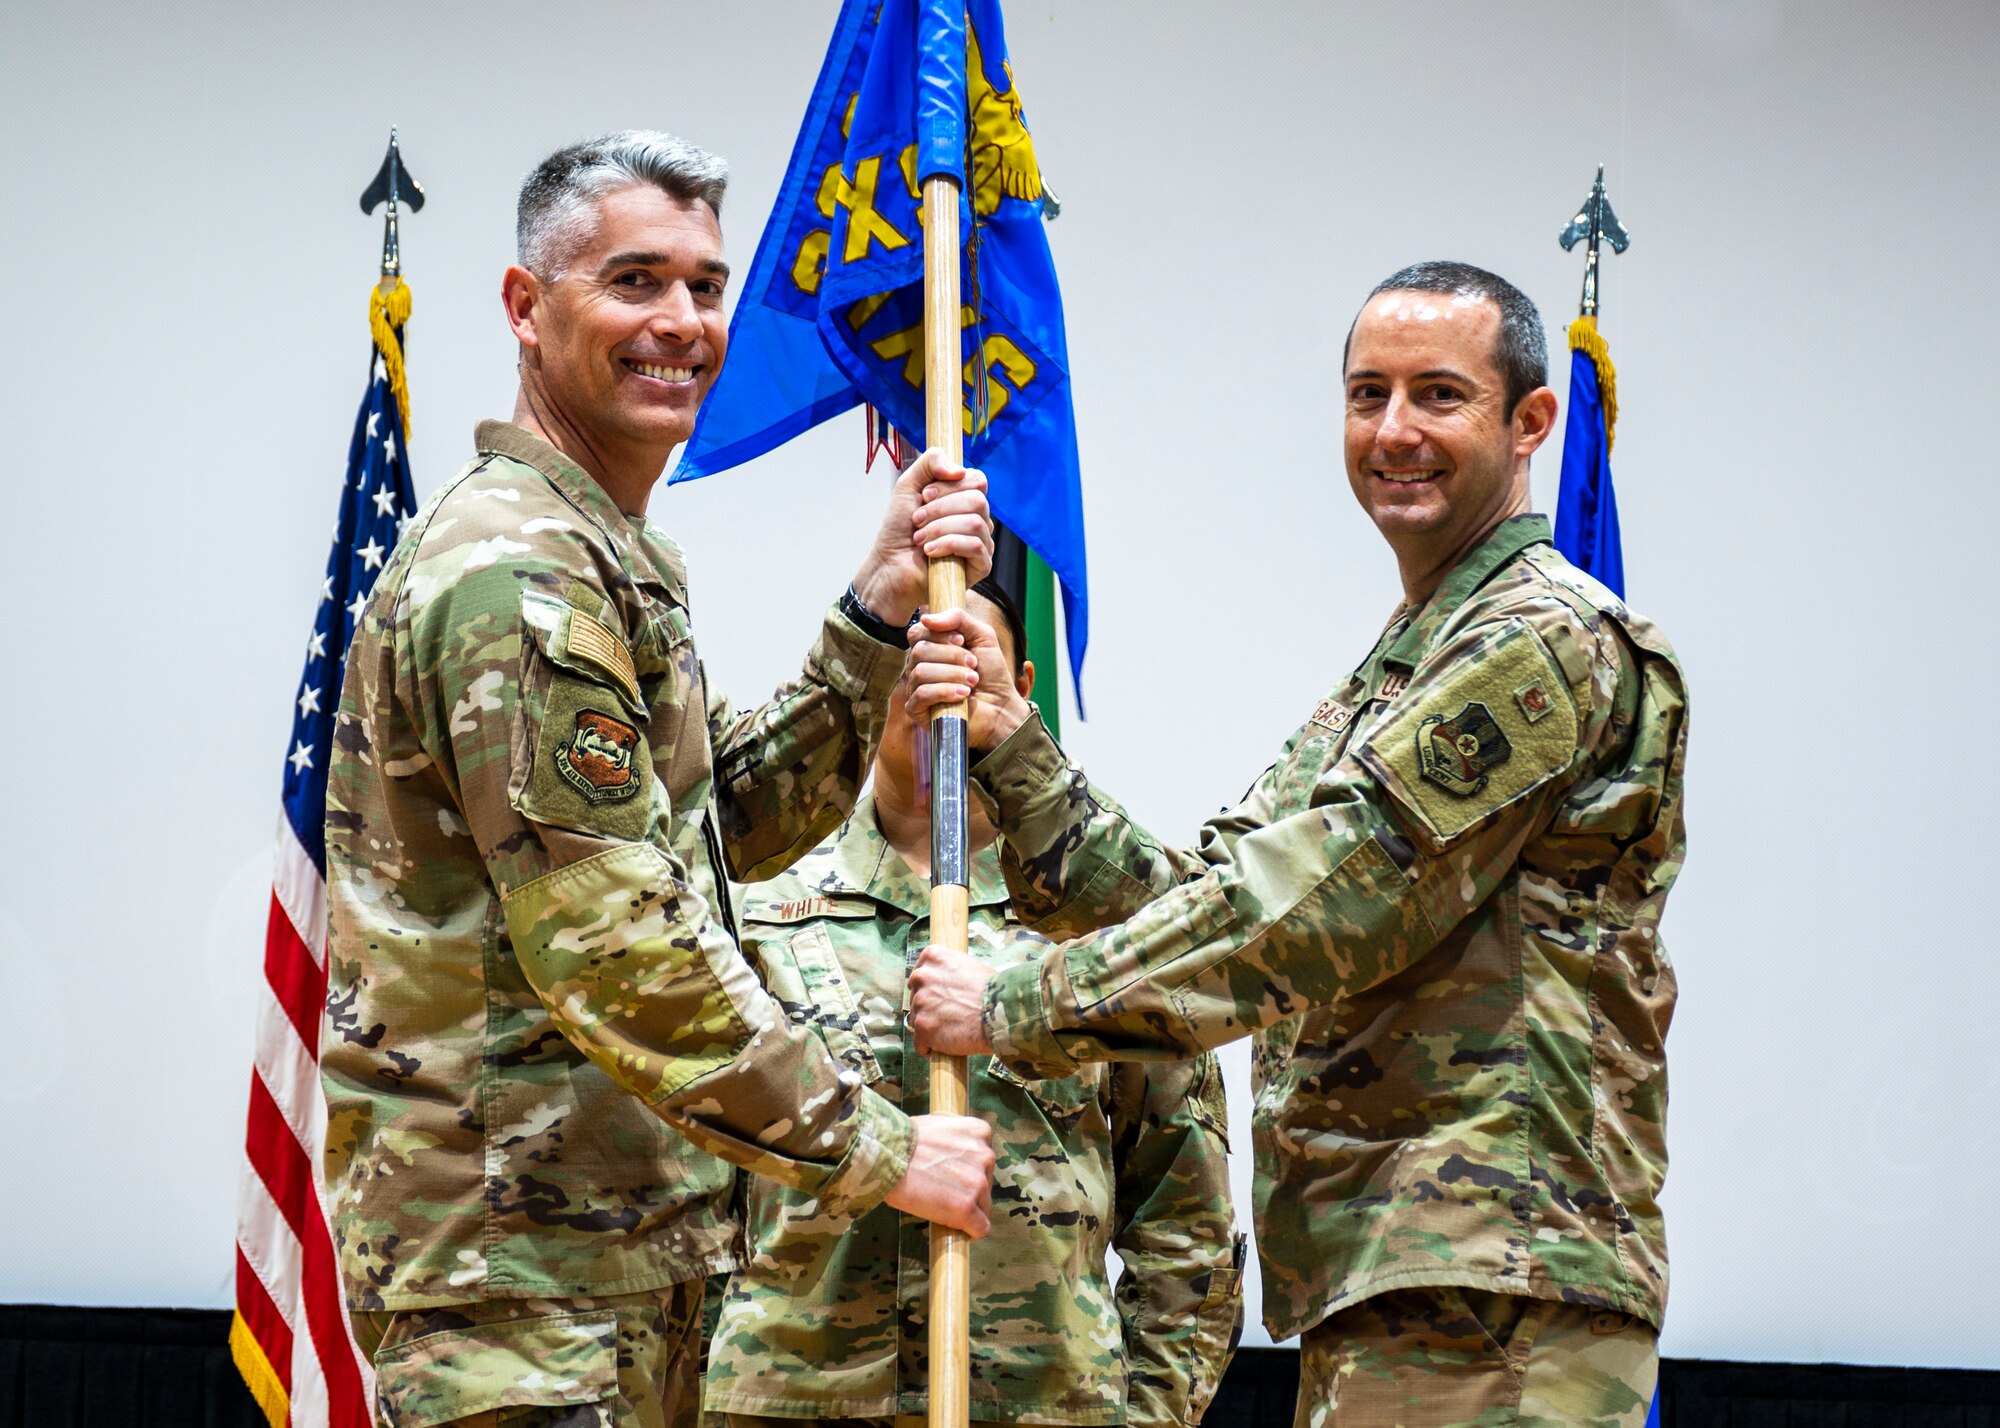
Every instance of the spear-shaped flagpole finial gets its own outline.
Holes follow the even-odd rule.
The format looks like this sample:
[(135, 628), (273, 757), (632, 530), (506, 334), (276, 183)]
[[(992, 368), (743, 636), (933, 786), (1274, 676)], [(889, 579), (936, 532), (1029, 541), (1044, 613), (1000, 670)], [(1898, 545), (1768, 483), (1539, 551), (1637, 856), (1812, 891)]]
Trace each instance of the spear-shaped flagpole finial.
[(1567, 252), (1581, 239), (1587, 242), (1586, 262), (1579, 315), (1595, 320), (1599, 304), (1598, 282), (1600, 241), (1609, 241), (1614, 252), (1621, 254), (1629, 247), (1630, 237), (1609, 204), (1604, 185), (1604, 168), (1600, 163), (1591, 194), (1585, 203), (1559, 235), (1559, 242)]
[(406, 204), (412, 212), (421, 210), (425, 200), (423, 189), (408, 172), (401, 159), (396, 129), (392, 126), (387, 152), (379, 171), (361, 197), (360, 204), (364, 214), (372, 213), (377, 206), (386, 203), (385, 225), (381, 275), (385, 281), (400, 276), (399, 225), (399, 204)]

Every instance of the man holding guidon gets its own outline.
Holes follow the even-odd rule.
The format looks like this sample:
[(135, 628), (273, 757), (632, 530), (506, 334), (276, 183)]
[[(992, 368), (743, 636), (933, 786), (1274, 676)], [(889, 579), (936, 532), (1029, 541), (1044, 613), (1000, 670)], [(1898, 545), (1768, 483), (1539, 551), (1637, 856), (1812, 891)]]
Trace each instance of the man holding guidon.
[(1030, 928), (1073, 942), (1007, 969), (929, 948), (913, 976), (913, 1022), (925, 1046), (961, 1054), (985, 1051), (1023, 1077), (1069, 1077), (1095, 1061), (1184, 1056), (1257, 1033), (1257, 1230), (1272, 1334), (1304, 1333), (1298, 1425), (1642, 1424), (1652, 1395), (1668, 1272), (1658, 1193), (1664, 1176), (1665, 1038), (1676, 986), (1657, 928), (1685, 851), (1682, 797), (1688, 707), (1680, 666), (1661, 632), (1554, 551), (1546, 519), (1528, 513), (1528, 464), (1555, 421), (1539, 314), (1512, 284), (1465, 264), (1427, 262), (1380, 283), (1353, 324), (1345, 360), (1345, 455), (1351, 487), (1397, 557), (1404, 595), (1367, 659), (1329, 692), (1239, 804), (1210, 821), (1192, 849), (1159, 843), (1069, 763), (1014, 689), (988, 629), (965, 614), (929, 614), (914, 676), (919, 709), (974, 693), (972, 776), (1004, 836), (1001, 861), (1015, 908)]
[(924, 594), (926, 554), (955, 556), (983, 575), (993, 548), (982, 477), (924, 456), (895, 483), (877, 539), (792, 680), (758, 710), (738, 715), (706, 686), (680, 548), (644, 516), (649, 494), (724, 360), (721, 162), (669, 135), (634, 131), (559, 150), (530, 174), (519, 196), (519, 258), (500, 285), (521, 361), (513, 421), (480, 424), (475, 459), (416, 515), (374, 589), (349, 655), (327, 796), (329, 991), (322, 1050), (333, 1233), (360, 1347), (373, 1359), (381, 1421), (407, 1428), (457, 1423), (650, 1427), (693, 1423), (702, 1279), (736, 1263), (730, 1162), (808, 1194), (831, 1216), (890, 1205), (982, 1235), (993, 1163), (988, 1128), (974, 1117), (908, 1116), (781, 1013), (742, 955), (726, 880), (772, 873), (817, 843), (853, 807), (905, 660), (904, 625)]

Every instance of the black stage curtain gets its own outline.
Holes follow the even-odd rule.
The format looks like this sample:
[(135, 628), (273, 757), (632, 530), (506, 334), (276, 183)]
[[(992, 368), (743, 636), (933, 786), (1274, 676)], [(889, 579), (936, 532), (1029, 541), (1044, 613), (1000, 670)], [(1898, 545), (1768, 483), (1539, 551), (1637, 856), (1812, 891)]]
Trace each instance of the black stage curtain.
[[(263, 1428), (263, 1419), (237, 1376), (226, 1346), (229, 1317), (226, 1311), (0, 1306), (0, 1428)], [(2000, 1428), (2000, 1372), (1822, 1365), (1818, 1366), (1668, 1359), (1662, 1364), (1662, 1428)], [(1247, 1349), (1240, 1351), (1205, 1421), (1205, 1428), (1290, 1428), (1298, 1377), (1296, 1355), (1291, 1349)]]
[(262, 1416), (235, 1369), (227, 1345), (230, 1316), (226, 1311), (29, 1306), (0, 1306), (0, 1426), (26, 1428), (265, 1428)]
[(1662, 1362), (1661, 1428), (2000, 1428), (2000, 1371), (1831, 1365), (1756, 1364), (1725, 1361), (1667, 1359)]

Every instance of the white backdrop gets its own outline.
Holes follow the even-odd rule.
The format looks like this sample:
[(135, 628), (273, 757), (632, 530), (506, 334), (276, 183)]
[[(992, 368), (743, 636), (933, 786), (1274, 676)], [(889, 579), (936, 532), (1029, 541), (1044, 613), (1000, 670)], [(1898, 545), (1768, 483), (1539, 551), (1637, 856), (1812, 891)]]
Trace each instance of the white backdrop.
[[(1089, 724), (1069, 723), (1071, 748), (1148, 823), (1179, 838), (1244, 787), (1323, 692), (1360, 658), (1396, 594), (1392, 563), (1349, 499), (1339, 465), (1338, 351), (1365, 288), (1410, 259), (1460, 256), (1509, 274), (1543, 304), (1558, 348), (1580, 269), (1553, 241), (1602, 160), (1635, 246), (1607, 264), (1604, 325), (1620, 370), (1618, 481), (1632, 600), (1676, 639), (1692, 678), (1691, 857), (1666, 925), (1684, 989), (1673, 1037), (1670, 1354), (2000, 1366), (2000, 1245), (1986, 1223), (2000, 1160), (2000, 1061), (1986, 1047), (2000, 975), (1985, 915), (1995, 641), (1983, 619), (2000, 304), (1993, 285), (2000, 8), (1985, 0), (1903, 6), (1768, 0), (1220, 5), (1014, 0), (1008, 37), (1046, 171), (1068, 206), (1052, 233), (1070, 319), (1094, 578)], [(0, 400), (10, 452), (3, 533), (13, 614), (0, 622), (0, 1301), (225, 1305), (253, 1003), (283, 740), (363, 368), (379, 224), (355, 210), (394, 121), (431, 205), (408, 221), (415, 471), (421, 495), (465, 460), (474, 419), (509, 410), (512, 357), (496, 298), (519, 176), (556, 143), (627, 125), (670, 127), (728, 156), (736, 172), (724, 230), (746, 270), (831, 25), (832, 3), (155, 6), (81, 1), (0, 16), (8, 335)], [(704, 655), (721, 686), (752, 700), (788, 673), (860, 552), (878, 505), (855, 415), (733, 475), (658, 494), (652, 510), (690, 548)], [(1238, 1150), (1247, 1151), (1248, 1095), (1236, 1057)], [(1560, 460), (1553, 446), (1536, 465), (1545, 508)]]

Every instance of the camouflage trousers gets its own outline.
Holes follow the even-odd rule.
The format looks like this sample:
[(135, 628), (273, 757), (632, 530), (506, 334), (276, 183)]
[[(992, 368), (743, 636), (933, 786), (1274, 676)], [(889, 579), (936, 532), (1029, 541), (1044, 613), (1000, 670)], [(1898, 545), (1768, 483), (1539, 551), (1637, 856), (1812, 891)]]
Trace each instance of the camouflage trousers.
[(1388, 1291), (1336, 1313), (1304, 1333), (1301, 1343), (1301, 1383), (1293, 1428), (1643, 1428), (1657, 1379), (1657, 1329), (1641, 1318), (1569, 1303), (1449, 1287)]
[[(927, 1428), (928, 1416), (918, 1414), (899, 1414), (894, 1416), (793, 1418), (720, 1412), (703, 1414), (703, 1428), (804, 1428), (807, 1424), (814, 1428)], [(995, 1421), (972, 1419), (967, 1428), (1012, 1428)]]
[(436, 1309), (391, 1312), (357, 1311), (353, 1316), (359, 1346), (371, 1357), (377, 1378), (376, 1422), (385, 1428), (694, 1428), (699, 1418), (699, 1363), (703, 1284), (698, 1280), (636, 1294), (590, 1298), (491, 1300)]

